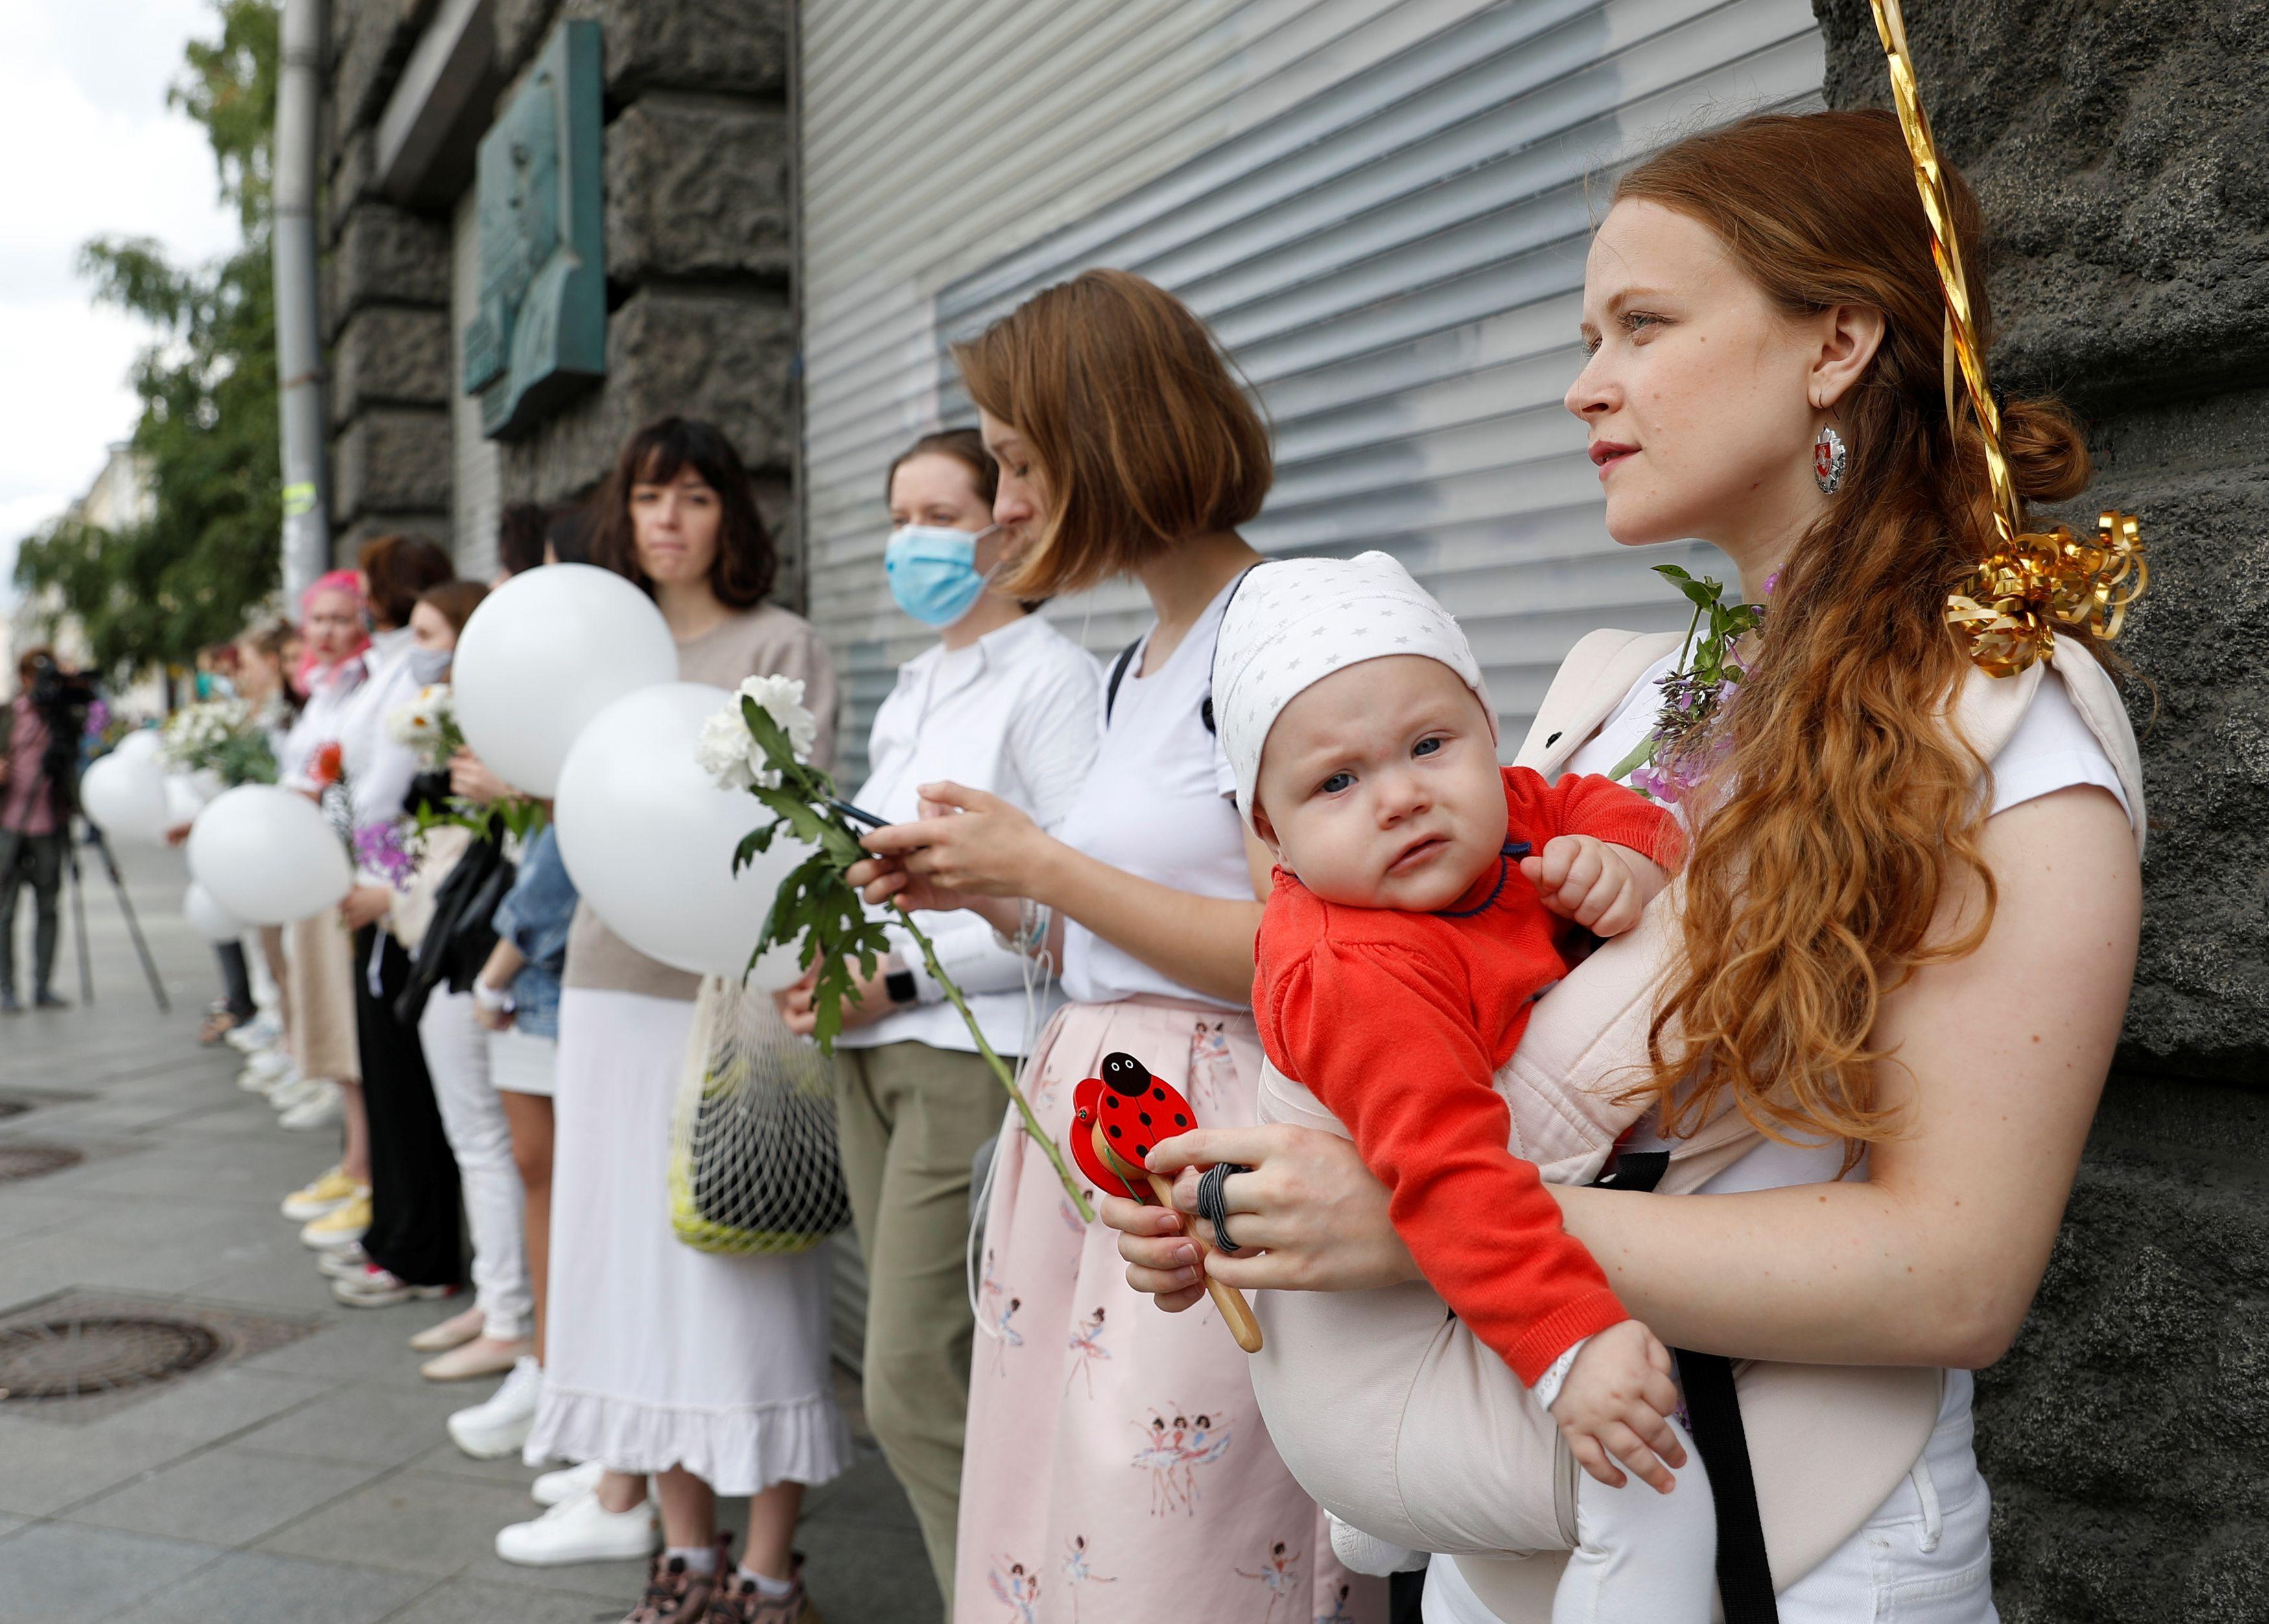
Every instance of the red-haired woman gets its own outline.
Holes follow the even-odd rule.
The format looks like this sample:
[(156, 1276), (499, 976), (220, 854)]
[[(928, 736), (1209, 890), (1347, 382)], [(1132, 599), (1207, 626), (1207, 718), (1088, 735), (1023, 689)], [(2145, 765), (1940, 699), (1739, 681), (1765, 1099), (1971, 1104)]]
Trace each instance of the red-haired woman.
[[(1992, 1620), (1987, 1494), (1971, 1450), (1970, 1375), (2007, 1352), (2040, 1284), (2119, 1030), (2139, 936), (2141, 814), (2132, 741), (2110, 684), (2086, 646), (2059, 638), (2053, 664), (2012, 680), (1984, 675), (1945, 617), (1948, 590), (1992, 544), (1992, 501), (1975, 423), (1948, 422), (1941, 368), (1942, 298), (1904, 144), (1889, 113), (1755, 117), (1674, 144), (1623, 176), (1588, 257), (1581, 329), (1589, 358), (1567, 395), (1605, 486), (1608, 531), (1626, 546), (1701, 536), (1724, 549), (1769, 614), (1718, 734), (1678, 757), (1699, 770), (1681, 801), (1693, 830), (1683, 906), (1662, 926), (1671, 962), (1652, 1043), (1632, 1055), (1652, 1105), (1635, 1147), (1678, 1151), (1737, 1112), (1775, 1134), (1700, 1186), (1713, 1200), (1558, 1188), (1567, 1225), (1606, 1265), (1626, 1305), (1678, 1347), (1808, 1365), (1942, 1367), (1936, 1419), (1918, 1458), (1890, 1461), (1888, 1497), (1851, 1511), (1807, 1572), (1780, 1574), (1779, 1618), (1806, 1624), (1924, 1611), (1942, 1624)], [(1294, 1126), (1188, 1135), (1153, 1152), (1152, 1167), (1252, 1163), (1223, 1189), (1240, 1255), (1208, 1266), (1244, 1287), (1345, 1291), (1411, 1279), (1379, 1186), (1336, 1137)], [(1610, 771), (1648, 739), (1674, 653), (1621, 678), (1530, 743), (1565, 771)], [(2017, 492), (2027, 503), (2066, 499), (2085, 485), (2088, 462), (2073, 421), (2050, 403), (2013, 400), (2002, 410)], [(1543, 1618), (1553, 1564), (1533, 1562), (1541, 1587), (1488, 1564), (1435, 1560), (1425, 1617), (1452, 1624)], [(1197, 1299), (1180, 1219), (1114, 1204), (1131, 1280), (1178, 1310)], [(1570, 657), (1598, 680), (1637, 639), (1600, 632)], [(1948, 171), (1962, 239), (1983, 240), (1975, 198)], [(1176, 1195), (1194, 1214), (1195, 1175), (1185, 1172)], [(1836, 1452), (1833, 1419), (1807, 1436)]]
[[(1025, 1085), (1053, 1137), (1068, 1143), (1073, 1088), (1121, 1049), (1188, 1094), (1206, 1121), (1251, 1122), (1260, 1052), (1250, 1007), (1254, 936), (1272, 864), (1241, 823), (1208, 706), (1214, 642), (1235, 583), (1259, 557), (1237, 530), (1257, 516), (1274, 476), (1268, 430), (1201, 321), (1171, 294), (1127, 272), (1097, 270), (1042, 292), (955, 352), (1001, 475), (993, 512), (1018, 550), (1005, 590), (1033, 597), (1129, 577), (1142, 583), (1157, 619), (1107, 677), (1103, 741), (1068, 811), (1052, 832), (1002, 798), (950, 783), (920, 786), (922, 798), (962, 810), (876, 831), (865, 844), (890, 860), (852, 870), (878, 902), (893, 894), (911, 908), (971, 908), (1011, 940), (1061, 964), (1068, 997), (1025, 1069)], [(1325, 1616), (1334, 1606), (1364, 1624), (1384, 1615), (1384, 1585), (1346, 1576), (1330, 1552), (1322, 1514), (1292, 1479), (1256, 1413), (1245, 1357), (1223, 1324), (1164, 1321), (1128, 1290), (1105, 1229), (1083, 1223), (1046, 1159), (1012, 1120), (995, 1153), (963, 1477), (954, 1614), (972, 1620), (1038, 1598), (1039, 1618), (1070, 1620), (1082, 1606), (1129, 1619)]]

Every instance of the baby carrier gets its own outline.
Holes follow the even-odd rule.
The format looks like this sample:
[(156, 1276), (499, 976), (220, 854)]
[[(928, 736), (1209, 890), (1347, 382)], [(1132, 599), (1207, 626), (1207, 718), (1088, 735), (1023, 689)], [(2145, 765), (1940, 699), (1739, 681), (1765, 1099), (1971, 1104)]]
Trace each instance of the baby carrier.
[[(1577, 1468), (1554, 1423), (1508, 1368), (1421, 1281), (1368, 1292), (1257, 1294), (1267, 1347), (1250, 1363), (1257, 1400), (1282, 1458), (1318, 1502), (1356, 1527), (1412, 1548), (1452, 1554), (1481, 1599), (1505, 1620), (1548, 1619), (1564, 1553), (1574, 1543)], [(1939, 1369), (1737, 1362), (1732, 1367), (1773, 1592), (1802, 1576), (1850, 1537), (1915, 1465), (1936, 1425), (1943, 1378)], [(1659, 987), (1677, 953), (1675, 885), (1635, 930), (1604, 943), (1538, 1002), (1518, 1052), (1496, 1079), (1511, 1110), (1511, 1148), (1556, 1184), (1592, 1184), (1644, 1107), (1614, 1099), (1646, 1063), (1646, 1037)], [(1584, 639), (1560, 669), (1517, 760), (1551, 778), (1615, 709), (1646, 670), (1678, 646), (1678, 638), (1600, 631)], [(2117, 770), (2140, 851), (2144, 837), (2140, 760), (2125, 714), (2110, 679), (2079, 642), (2058, 636), (2053, 664), (2076, 708)], [(2049, 674), (2046, 661), (2012, 679), (1970, 674), (1959, 697), (1955, 726), (1989, 764), (2010, 740)], [(1690, 1193), (1763, 1142), (1755, 1128), (1730, 1107), (1674, 1145), (1655, 1189)], [(1348, 1133), (1306, 1088), (1265, 1066), (1259, 1084), (1258, 1118)]]

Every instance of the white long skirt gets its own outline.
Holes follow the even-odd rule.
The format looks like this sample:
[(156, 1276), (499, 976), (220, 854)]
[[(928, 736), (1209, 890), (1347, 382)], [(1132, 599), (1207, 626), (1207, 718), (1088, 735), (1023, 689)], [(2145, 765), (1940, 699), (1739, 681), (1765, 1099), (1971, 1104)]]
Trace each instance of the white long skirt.
[(698, 1252), (673, 1237), (666, 1185), (672, 1111), (692, 1024), (693, 1003), (633, 993), (569, 988), (559, 1007), (547, 1366), (526, 1460), (600, 1461), (611, 1469), (640, 1473), (682, 1466), (724, 1495), (751, 1495), (781, 1480), (820, 1484), (844, 1472), (852, 1458), (846, 1427), (831, 1395), (828, 1349), (832, 1275), (827, 1248), (790, 1256), (730, 1257)]

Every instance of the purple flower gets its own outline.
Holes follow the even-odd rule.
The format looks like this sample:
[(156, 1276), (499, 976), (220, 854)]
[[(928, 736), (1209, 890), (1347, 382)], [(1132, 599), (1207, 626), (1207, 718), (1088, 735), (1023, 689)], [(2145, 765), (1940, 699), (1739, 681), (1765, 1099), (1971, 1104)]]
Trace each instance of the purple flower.
[(355, 829), (352, 843), (357, 867), (381, 876), (397, 891), (405, 890), (415, 868), (415, 859), (403, 845), (398, 825), (391, 820), (364, 824)]
[(89, 738), (100, 738), (108, 728), (111, 720), (110, 711), (106, 702), (99, 698), (91, 702), (87, 713), (85, 732)]

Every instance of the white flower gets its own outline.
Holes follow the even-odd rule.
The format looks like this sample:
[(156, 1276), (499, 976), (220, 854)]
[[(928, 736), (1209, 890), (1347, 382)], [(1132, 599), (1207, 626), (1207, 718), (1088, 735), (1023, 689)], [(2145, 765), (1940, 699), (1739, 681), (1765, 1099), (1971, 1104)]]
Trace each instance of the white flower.
[(697, 761), (722, 789), (743, 792), (757, 786), (776, 787), (779, 774), (769, 767), (761, 746), (748, 727), (742, 711), (743, 699), (754, 700), (786, 734), (798, 762), (807, 761), (817, 737), (816, 720), (802, 703), (805, 689), (802, 680), (767, 675), (745, 679), (727, 705), (705, 721), (696, 748)]
[(805, 683), (801, 680), (772, 675), (746, 678), (736, 690), (734, 711), (739, 712), (739, 698), (752, 698), (786, 734), (798, 762), (806, 762), (816, 742), (816, 720), (803, 704)]

